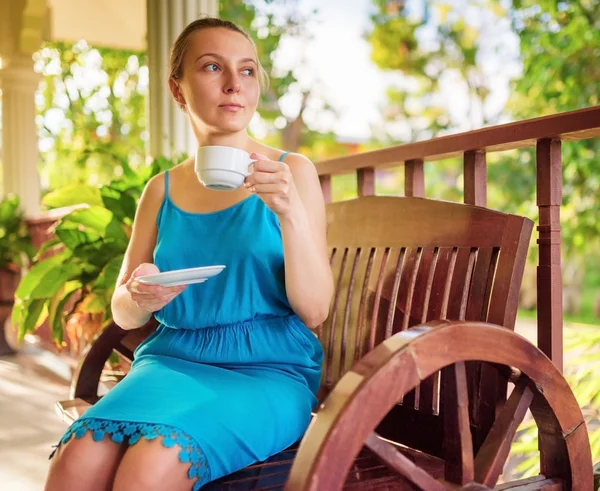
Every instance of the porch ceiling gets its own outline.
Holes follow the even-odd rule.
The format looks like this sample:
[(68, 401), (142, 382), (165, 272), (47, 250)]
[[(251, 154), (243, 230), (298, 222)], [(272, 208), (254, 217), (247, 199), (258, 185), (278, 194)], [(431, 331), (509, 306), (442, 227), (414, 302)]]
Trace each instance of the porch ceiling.
[(49, 39), (56, 41), (77, 41), (83, 39), (94, 45), (106, 47), (141, 50), (146, 50), (146, 0), (47, 0), (50, 8)]

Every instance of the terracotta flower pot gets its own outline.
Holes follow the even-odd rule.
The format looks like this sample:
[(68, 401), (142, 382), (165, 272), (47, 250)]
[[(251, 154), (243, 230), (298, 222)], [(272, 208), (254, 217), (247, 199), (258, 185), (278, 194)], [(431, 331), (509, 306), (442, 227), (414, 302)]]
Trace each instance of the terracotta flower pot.
[(15, 265), (9, 265), (3, 268), (0, 268), (0, 303), (5, 304), (14, 304), (14, 295), (20, 280), (20, 270)]
[(0, 355), (12, 354), (14, 350), (6, 340), (5, 329), (6, 320), (10, 317), (11, 312), (14, 301), (14, 295), (20, 280), (20, 271), (16, 266), (10, 265), (8, 267), (0, 268)]

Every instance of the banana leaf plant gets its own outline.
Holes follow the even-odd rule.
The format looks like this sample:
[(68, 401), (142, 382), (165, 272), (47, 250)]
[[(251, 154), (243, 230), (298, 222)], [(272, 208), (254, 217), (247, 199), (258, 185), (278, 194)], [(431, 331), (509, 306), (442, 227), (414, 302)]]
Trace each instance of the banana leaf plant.
[(161, 156), (148, 165), (134, 171), (126, 162), (121, 161), (122, 175), (105, 186), (99, 187), (78, 184), (59, 189), (45, 196), (42, 203), (49, 208), (54, 208), (81, 205), (62, 218), (55, 226), (55, 237), (42, 244), (33, 260), (33, 266), (22, 279), (15, 294), (15, 302), (12, 312), (12, 324), (18, 328), (19, 340), (48, 320), (54, 341), (59, 345), (63, 343), (66, 321), (75, 314), (90, 314), (104, 325), (111, 320), (110, 302), (122, 261), (130, 238), (132, 225), (138, 201), (146, 183), (156, 174), (173, 166), (173, 161)]

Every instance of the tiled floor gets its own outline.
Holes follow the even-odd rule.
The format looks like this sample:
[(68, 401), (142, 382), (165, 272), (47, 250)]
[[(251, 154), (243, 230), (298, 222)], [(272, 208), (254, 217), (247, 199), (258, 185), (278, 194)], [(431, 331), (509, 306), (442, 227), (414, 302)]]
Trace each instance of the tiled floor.
[(42, 491), (49, 462), (48, 455), (66, 427), (54, 412), (54, 405), (57, 400), (65, 399), (68, 394), (68, 383), (64, 377), (68, 377), (68, 368), (55, 356), (28, 347), (18, 355), (0, 357), (0, 489), (8, 491)]

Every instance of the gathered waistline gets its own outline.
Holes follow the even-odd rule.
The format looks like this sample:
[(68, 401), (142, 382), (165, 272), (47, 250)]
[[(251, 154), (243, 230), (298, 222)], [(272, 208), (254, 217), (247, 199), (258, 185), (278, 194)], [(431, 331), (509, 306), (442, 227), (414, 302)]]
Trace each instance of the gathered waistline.
[(201, 327), (188, 328), (184, 327), (172, 327), (161, 322), (159, 327), (175, 331), (194, 331), (217, 330), (238, 327), (253, 327), (254, 324), (260, 324), (283, 321), (296, 319), (300, 324), (304, 324), (302, 322), (294, 312), (286, 315), (272, 315), (268, 314), (258, 315), (250, 319), (241, 321), (219, 324), (209, 325)]

